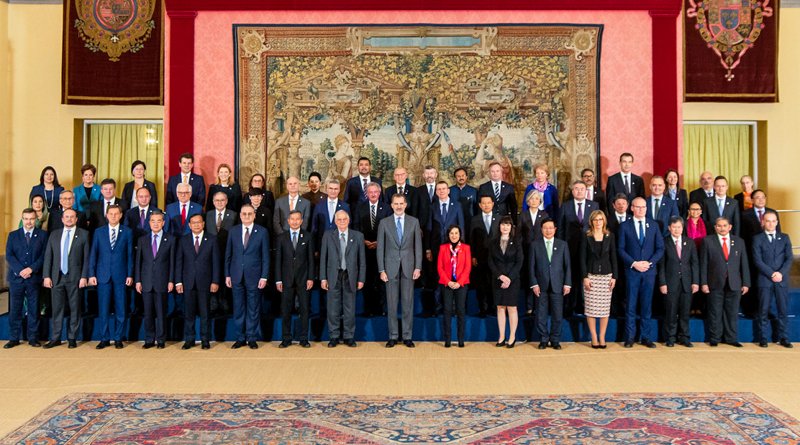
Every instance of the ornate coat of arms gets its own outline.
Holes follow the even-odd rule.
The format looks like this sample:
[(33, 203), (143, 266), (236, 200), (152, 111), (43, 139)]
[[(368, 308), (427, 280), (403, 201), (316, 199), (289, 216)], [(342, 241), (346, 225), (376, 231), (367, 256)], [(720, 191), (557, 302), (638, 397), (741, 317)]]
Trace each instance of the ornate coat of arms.
[(731, 81), (734, 76), (732, 72), (739, 64), (747, 51), (754, 46), (765, 26), (763, 17), (771, 17), (773, 13), (773, 8), (769, 6), (770, 0), (711, 0), (699, 1), (689, 0), (690, 6), (687, 10), (687, 17), (696, 18), (695, 28), (707, 45), (720, 59), (721, 64), (727, 71), (725, 75), (726, 80)]
[(74, 22), (74, 26), (79, 32), (87, 48), (93, 52), (105, 52), (111, 61), (119, 61), (120, 56), (126, 52), (135, 53), (143, 48), (156, 25), (153, 19), (153, 14), (157, 4), (157, 0), (75, 0), (76, 8), (78, 15)]

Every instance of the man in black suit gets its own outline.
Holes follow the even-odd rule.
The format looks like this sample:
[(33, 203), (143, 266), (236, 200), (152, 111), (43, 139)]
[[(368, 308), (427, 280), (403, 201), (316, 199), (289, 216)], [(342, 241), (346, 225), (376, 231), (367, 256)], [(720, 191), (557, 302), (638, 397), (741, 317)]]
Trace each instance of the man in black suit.
[[(215, 236), (220, 258), (224, 257), (229, 230), (235, 225), (239, 223), (239, 219), (237, 213), (227, 208), (228, 198), (224, 192), (217, 192), (212, 199), (214, 207), (206, 213), (205, 230), (209, 235)], [(226, 286), (220, 286), (219, 290), (210, 296), (210, 309), (211, 313), (230, 314), (232, 303), (232, 296), (231, 289)], [(269, 209), (264, 203), (265, 200), (263, 188), (253, 189), (257, 191), (261, 190), (260, 197), (260, 204), (264, 209), (262, 213), (264, 218), (269, 222), (267, 229), (268, 231), (272, 224), (270, 216)], [(248, 193), (247, 197), (249, 202), (250, 195)]]
[(204, 230), (205, 226), (203, 214), (194, 214), (189, 221), (190, 233), (182, 237), (175, 248), (175, 286), (177, 293), (184, 294), (184, 340), (183, 351), (195, 346), (195, 319), (199, 312), (200, 326), (201, 349), (210, 349), (210, 295), (218, 291), (221, 278), (221, 257), (215, 237)]
[[(139, 238), (150, 234), (150, 227), (149, 220), (153, 211), (162, 211), (151, 204), (152, 200), (150, 189), (141, 186), (136, 192), (136, 199), (138, 205), (131, 208), (125, 213), (124, 223), (132, 232), (133, 258), (135, 258)], [(131, 316), (137, 315), (141, 316), (143, 312), (143, 300), (141, 295), (132, 288), (130, 291), (133, 309)], [(167, 226), (164, 231), (168, 231)]]
[(355, 209), (359, 203), (367, 201), (366, 194), (366, 188), (369, 183), (373, 182), (381, 184), (381, 179), (370, 175), (371, 167), (371, 163), (370, 158), (360, 157), (357, 164), (359, 175), (348, 179), (345, 189), (344, 197), (344, 201), (348, 203), (350, 209)]
[(463, 167), (459, 167), (454, 170), (453, 175), (456, 183), (450, 187), (450, 194), (451, 198), (460, 203), (464, 217), (464, 220), (467, 224), (475, 214), (479, 212), (478, 203), (478, 190), (467, 183), (469, 179), (467, 170)]
[(699, 260), (696, 250), (694, 241), (683, 236), (684, 226), (683, 218), (677, 216), (673, 216), (668, 226), (669, 233), (664, 239), (665, 248), (664, 255), (658, 265), (658, 275), (659, 291), (665, 295), (665, 315), (662, 332), (666, 347), (673, 347), (676, 342), (686, 347), (692, 347), (689, 325), (689, 320), (692, 294), (699, 290)]
[[(436, 168), (429, 165), (424, 168), (423, 173), (423, 177), (424, 183), (418, 187), (416, 192), (418, 217), (422, 235), (423, 246), (429, 244), (430, 230), (430, 222), (433, 212), (437, 207), (438, 199), (436, 195), (436, 181), (438, 177), (438, 172)], [(422, 317), (432, 317), (436, 315), (440, 308), (436, 306), (435, 293), (439, 287), (437, 266), (434, 261), (426, 255), (423, 259), (423, 264), (421, 280), (423, 307)]]
[[(399, 193), (405, 195), (409, 205), (406, 213), (412, 216), (418, 217), (418, 189), (408, 184), (407, 181), (408, 176), (407, 169), (402, 167), (398, 167), (393, 171), (394, 184), (386, 188), (384, 196), (380, 198), (384, 202), (392, 196)], [(386, 207), (388, 208), (388, 202)]]
[(472, 256), (471, 287), (475, 288), (479, 312), (477, 316), (484, 318), (488, 315), (497, 314), (493, 304), (491, 287), (492, 279), (488, 266), (489, 242), (491, 238), (498, 236), (499, 230), (499, 218), (494, 211), (494, 197), (490, 195), (479, 195), (479, 204), (480, 212), (473, 217), (470, 223), (468, 242), (471, 248)]
[(305, 348), (311, 347), (308, 341), (309, 321), (309, 294), (316, 278), (316, 265), (314, 259), (314, 234), (302, 228), (303, 223), (302, 212), (294, 210), (289, 213), (288, 222), (289, 230), (279, 235), (276, 241), (275, 272), (275, 279), (277, 291), (281, 293), (282, 341), (278, 347), (285, 348), (292, 344), (292, 310), (297, 299), (299, 307), (300, 324), (296, 328), (299, 345)]
[(619, 193), (625, 194), (629, 203), (636, 197), (640, 197), (644, 198), (645, 194), (644, 189), (644, 180), (639, 176), (632, 173), (634, 158), (631, 153), (626, 152), (621, 154), (619, 159), (620, 171), (613, 175), (609, 176), (606, 187), (606, 201), (611, 202), (613, 198)]
[(153, 211), (150, 218), (150, 235), (139, 239), (135, 263), (135, 285), (137, 292), (142, 294), (144, 302), (144, 320), (145, 338), (144, 349), (149, 349), (157, 345), (158, 349), (165, 349), (167, 298), (169, 293), (173, 291), (174, 285), (174, 255), (177, 239), (164, 231), (165, 215), (159, 211)]
[(496, 214), (500, 217), (508, 215), (516, 222), (518, 205), (517, 204), (515, 191), (513, 185), (503, 181), (503, 169), (500, 163), (495, 161), (489, 165), (489, 180), (480, 186), (478, 190), (478, 195), (481, 196), (485, 195), (494, 197), (495, 201), (494, 209)]
[[(51, 234), (55, 231), (63, 227), (62, 217), (65, 210), (74, 208), (75, 199), (72, 190), (64, 189), (59, 196), (59, 206), (49, 214), (47, 231)], [(83, 212), (78, 212), (78, 220), (76, 224), (76, 227), (88, 230), (88, 224), (85, 219)]]
[(177, 185), (182, 183), (191, 185), (191, 196), (190, 201), (198, 204), (201, 208), (205, 203), (205, 194), (206, 190), (203, 177), (192, 172), (194, 163), (194, 156), (190, 153), (185, 153), (180, 156), (179, 162), (180, 172), (174, 175), (169, 178), (166, 190), (166, 201), (165, 208), (170, 204), (178, 201), (177, 189)]
[(615, 239), (618, 235), (618, 231), (621, 224), (631, 218), (629, 210), (628, 211), (629, 205), (626, 195), (620, 193), (615, 196), (611, 202), (611, 206), (609, 209), (609, 214), (607, 227), (609, 231), (613, 232), (615, 235)]
[[(741, 229), (739, 235), (744, 241), (747, 247), (748, 258), (753, 259), (753, 239), (764, 231), (762, 227), (763, 219), (765, 213), (771, 211), (777, 215), (773, 209), (767, 207), (767, 198), (765, 192), (759, 188), (750, 193), (753, 205), (752, 209), (742, 211), (741, 216)], [(742, 297), (742, 312), (747, 316), (751, 316), (756, 317), (759, 309), (759, 302), (760, 295), (756, 292), (754, 292)], [(750, 268), (751, 278), (755, 281), (758, 276), (758, 272), (755, 261), (750, 261)], [(776, 231), (782, 232), (779, 216)]]
[[(580, 264), (580, 251), (581, 243), (589, 227), (590, 216), (592, 212), (599, 209), (597, 202), (586, 200), (586, 184), (579, 179), (572, 183), (571, 192), (573, 198), (564, 202), (561, 207), (558, 225), (558, 238), (566, 241), (569, 249), (572, 264)], [(574, 312), (582, 313), (583, 286), (577, 286), (564, 299), (564, 316), (571, 316)], [(573, 267), (571, 270), (573, 275), (571, 281), (575, 283), (582, 283), (580, 267)]]
[(90, 222), (89, 232), (92, 236), (96, 229), (107, 224), (106, 214), (110, 205), (118, 205), (123, 213), (127, 210), (129, 203), (125, 203), (115, 196), (116, 188), (116, 183), (114, 179), (110, 178), (102, 179), (101, 186), (101, 191), (102, 199), (99, 201), (92, 201), (89, 208)]
[(596, 202), (600, 210), (607, 211), (607, 200), (605, 194), (598, 184), (594, 171), (590, 168), (586, 168), (581, 171), (581, 178), (586, 186), (586, 199)]
[(753, 260), (757, 270), (756, 283), (759, 293), (759, 307), (758, 316), (760, 337), (759, 342), (759, 347), (767, 347), (769, 342), (766, 333), (769, 326), (768, 317), (773, 300), (777, 309), (776, 320), (777, 332), (773, 331), (773, 336), (779, 340), (779, 344), (787, 348), (792, 348), (788, 332), (788, 284), (793, 257), (791, 240), (788, 235), (781, 233), (778, 227), (777, 213), (770, 210), (763, 215), (763, 224), (764, 232), (755, 236), (753, 243)]
[[(536, 310), (537, 330), (540, 335), (540, 341), (538, 349), (545, 349), (549, 343), (554, 349), (561, 349), (560, 338), (562, 329), (563, 303), (566, 295), (570, 294), (572, 286), (572, 275), (570, 257), (566, 242), (555, 238), (556, 229), (554, 221), (546, 217), (542, 223), (542, 238), (533, 242), (531, 249), (529, 261), (529, 273), (530, 287), (536, 299)], [(547, 326), (548, 314), (552, 320), (549, 330)]]
[(700, 280), (702, 292), (708, 295), (709, 345), (715, 347), (720, 341), (736, 347), (742, 347), (738, 340), (738, 313), (741, 296), (747, 293), (750, 287), (750, 277), (749, 264), (744, 241), (739, 237), (731, 234), (731, 224), (725, 216), (716, 218), (714, 226), (716, 233), (704, 238), (700, 256)]
[(689, 196), (689, 203), (700, 203), (702, 206), (707, 198), (713, 197), (714, 193), (713, 183), (714, 185), (714, 175), (709, 171), (704, 171), (700, 177), (700, 187), (692, 191)]
[(362, 294), (364, 301), (364, 315), (368, 317), (377, 316), (385, 316), (386, 293), (384, 283), (378, 279), (379, 273), (377, 263), (377, 233), (379, 222), (384, 218), (391, 215), (392, 211), (388, 204), (381, 200), (381, 189), (379, 184), (372, 183), (368, 185), (367, 192), (368, 201), (359, 205), (354, 215), (352, 226), (355, 230), (360, 231), (364, 236), (366, 272), (366, 277)]
[(739, 204), (736, 200), (727, 196), (728, 186), (728, 180), (723, 176), (717, 176), (714, 180), (714, 196), (710, 198), (706, 198), (704, 202), (703, 217), (707, 227), (713, 227), (719, 217), (725, 217), (732, 226), (731, 230), (734, 235), (739, 236), (741, 227), (740, 220)]
[[(628, 211), (629, 205), (626, 194), (618, 193), (613, 199), (609, 208), (608, 222), (607, 227), (610, 232), (614, 233), (616, 241), (619, 239), (619, 231), (621, 224), (632, 218), (630, 212)], [(627, 303), (626, 286), (625, 278), (626, 274), (622, 262), (618, 262), (617, 282), (612, 292), (612, 298), (611, 315), (618, 317), (625, 317)]]
[(666, 184), (664, 178), (658, 175), (654, 175), (651, 179), (650, 184), (651, 195), (646, 199), (647, 211), (647, 217), (654, 220), (658, 224), (659, 228), (662, 232), (662, 236), (667, 236), (669, 233), (669, 224), (673, 217), (680, 215), (676, 204), (669, 195), (665, 194)]

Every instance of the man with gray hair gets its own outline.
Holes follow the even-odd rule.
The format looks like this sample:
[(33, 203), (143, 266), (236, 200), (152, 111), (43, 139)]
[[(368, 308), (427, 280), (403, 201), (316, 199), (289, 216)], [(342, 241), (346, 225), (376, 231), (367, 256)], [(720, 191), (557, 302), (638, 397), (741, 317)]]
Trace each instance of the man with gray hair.
[(176, 193), (178, 201), (168, 205), (166, 209), (166, 218), (167, 222), (166, 226), (173, 236), (179, 237), (190, 232), (188, 222), (191, 217), (196, 214), (202, 214), (202, 206), (190, 200), (192, 193), (192, 185), (181, 183), (176, 185)]

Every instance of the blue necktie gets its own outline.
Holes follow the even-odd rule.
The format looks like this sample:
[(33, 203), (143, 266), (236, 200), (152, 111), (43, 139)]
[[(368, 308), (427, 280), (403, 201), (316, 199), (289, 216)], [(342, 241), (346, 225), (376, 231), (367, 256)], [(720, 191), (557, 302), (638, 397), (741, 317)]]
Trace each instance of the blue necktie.
[(403, 229), (402, 228), (401, 222), (401, 218), (397, 218), (396, 220), (396, 224), (397, 236), (399, 242), (402, 242)]
[(64, 240), (61, 253), (61, 270), (62, 274), (67, 275), (68, 271), (68, 256), (69, 252), (70, 238), (71, 230), (67, 230)]
[(445, 222), (447, 218), (447, 205), (446, 203), (442, 203), (441, 213), (442, 217), (442, 221)]
[(639, 242), (640, 246), (643, 246), (645, 239), (645, 233), (643, 223), (642, 221), (639, 221)]

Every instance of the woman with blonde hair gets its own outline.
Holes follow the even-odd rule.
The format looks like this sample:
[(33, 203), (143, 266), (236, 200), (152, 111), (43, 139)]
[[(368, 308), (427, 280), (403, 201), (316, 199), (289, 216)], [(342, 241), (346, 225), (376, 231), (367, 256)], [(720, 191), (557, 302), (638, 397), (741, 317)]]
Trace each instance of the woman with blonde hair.
[(232, 174), (232, 169), (228, 164), (222, 163), (217, 168), (217, 179), (216, 183), (210, 185), (207, 195), (206, 209), (214, 209), (213, 198), (218, 192), (226, 193), (228, 200), (226, 208), (238, 213), (242, 204), (242, 192), (238, 183), (234, 181)]
[[(591, 337), (591, 346), (595, 349), (606, 349), (605, 338), (610, 310), (613, 290), (616, 284), (617, 272), (617, 264), (616, 243), (613, 234), (607, 228), (607, 222), (605, 214), (599, 210), (595, 210), (590, 215), (590, 227), (582, 241), (581, 252), (581, 274), (583, 278), (585, 305), (585, 314)], [(599, 318), (599, 333), (596, 331)]]
[[(534, 171), (535, 179), (527, 187), (523, 196), (527, 197), (532, 190), (538, 191), (541, 196), (541, 200), (540, 209), (545, 211), (552, 219), (557, 220), (559, 216), (559, 202), (558, 191), (555, 185), (548, 182), (548, 178), (550, 174), (547, 164), (541, 163), (534, 166)], [(522, 212), (528, 211), (528, 202), (526, 201), (523, 205)]]

